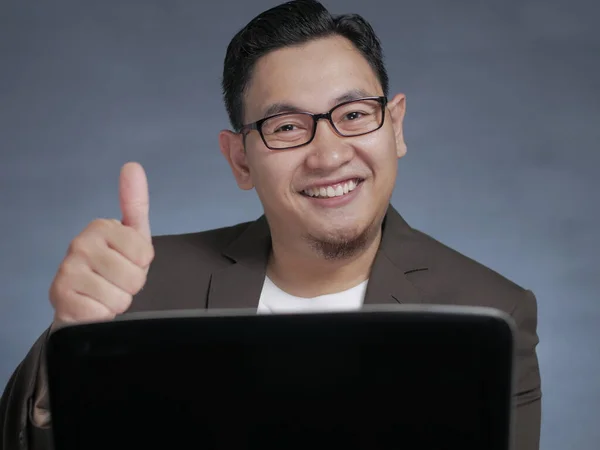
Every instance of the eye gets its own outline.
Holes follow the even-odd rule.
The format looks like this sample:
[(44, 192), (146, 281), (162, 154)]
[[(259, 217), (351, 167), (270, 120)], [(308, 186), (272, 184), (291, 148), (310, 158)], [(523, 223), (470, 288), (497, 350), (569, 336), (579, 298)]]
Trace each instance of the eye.
[(345, 115), (345, 120), (349, 120), (351, 121), (356, 120), (362, 118), (364, 114), (362, 112), (356, 111), (352, 111), (354, 112), (350, 112)]
[(280, 132), (285, 132), (294, 131), (294, 130), (296, 126), (292, 124), (285, 124), (278, 127), (274, 130), (275, 133)]

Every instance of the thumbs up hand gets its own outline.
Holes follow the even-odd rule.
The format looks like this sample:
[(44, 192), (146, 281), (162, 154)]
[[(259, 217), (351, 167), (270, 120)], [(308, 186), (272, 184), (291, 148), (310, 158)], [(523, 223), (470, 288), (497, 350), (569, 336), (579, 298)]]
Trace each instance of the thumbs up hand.
[(138, 163), (128, 163), (121, 169), (119, 193), (122, 218), (120, 222), (113, 219), (98, 219), (93, 221), (72, 241), (52, 283), (49, 294), (51, 303), (55, 311), (54, 318), (55, 325), (66, 323), (109, 320), (126, 311), (131, 304), (133, 296), (139, 292), (145, 284), (149, 266), (154, 257), (149, 220), (149, 197), (147, 179), (143, 169)]

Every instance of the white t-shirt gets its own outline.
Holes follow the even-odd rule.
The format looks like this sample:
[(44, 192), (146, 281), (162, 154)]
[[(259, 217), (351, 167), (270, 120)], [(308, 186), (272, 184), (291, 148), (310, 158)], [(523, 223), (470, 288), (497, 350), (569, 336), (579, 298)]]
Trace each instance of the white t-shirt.
[(337, 293), (308, 298), (297, 297), (289, 294), (279, 288), (266, 276), (262, 290), (257, 311), (258, 314), (280, 313), (338, 311), (358, 310), (362, 307), (366, 290), (368, 279), (358, 285), (347, 290)]

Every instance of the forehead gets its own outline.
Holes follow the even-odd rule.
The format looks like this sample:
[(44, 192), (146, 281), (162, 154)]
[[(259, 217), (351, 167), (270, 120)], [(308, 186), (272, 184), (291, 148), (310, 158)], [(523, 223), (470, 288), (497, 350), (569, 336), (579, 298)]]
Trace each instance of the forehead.
[(299, 46), (288, 47), (271, 52), (258, 60), (254, 68), (252, 77), (245, 94), (245, 124), (262, 118), (270, 106), (279, 103), (289, 104), (309, 112), (322, 112), (336, 105), (335, 99), (347, 93), (360, 90), (374, 96), (383, 94), (377, 76), (367, 61), (351, 42), (340, 36), (336, 36), (315, 40)]

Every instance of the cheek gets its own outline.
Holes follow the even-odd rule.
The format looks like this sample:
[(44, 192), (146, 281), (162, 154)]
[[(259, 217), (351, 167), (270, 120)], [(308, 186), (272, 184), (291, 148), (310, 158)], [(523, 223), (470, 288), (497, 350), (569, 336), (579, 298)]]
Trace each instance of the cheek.
[(292, 190), (294, 175), (301, 163), (298, 157), (290, 152), (272, 152), (267, 150), (255, 155), (255, 157), (249, 159), (250, 171), (252, 179), (258, 194), (263, 200), (271, 199), (288, 195)]
[(357, 147), (363, 160), (371, 169), (376, 174), (382, 172), (389, 172), (394, 171), (397, 164), (397, 157), (394, 133), (385, 132), (388, 130), (382, 130), (381, 134), (366, 135)]

